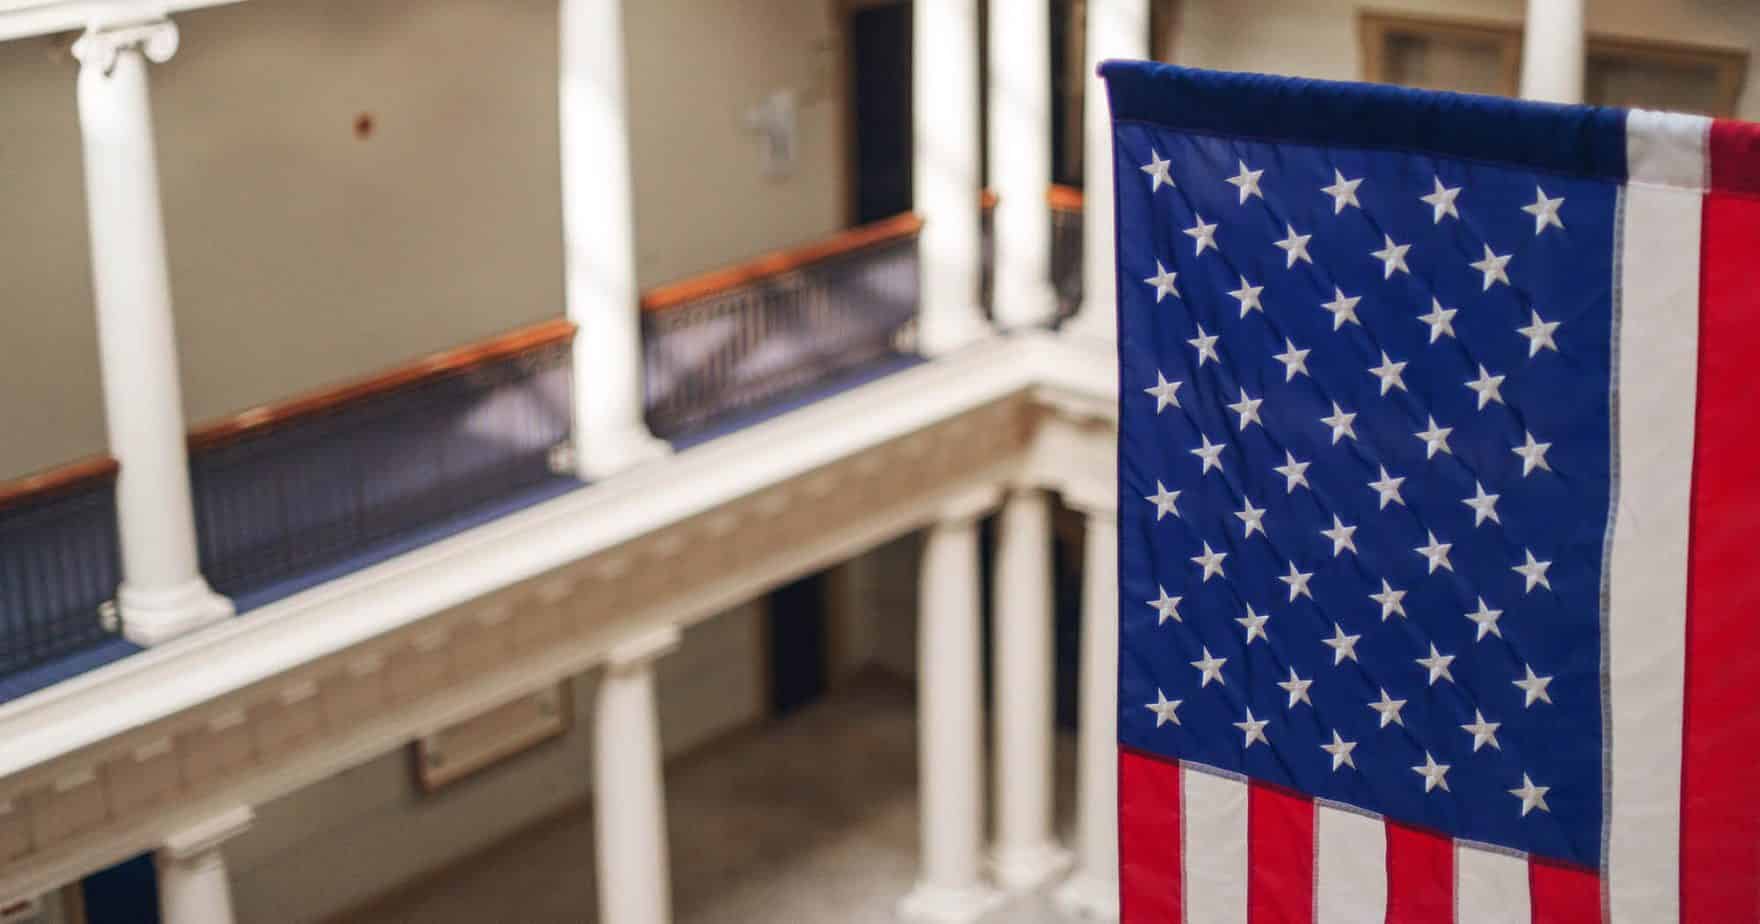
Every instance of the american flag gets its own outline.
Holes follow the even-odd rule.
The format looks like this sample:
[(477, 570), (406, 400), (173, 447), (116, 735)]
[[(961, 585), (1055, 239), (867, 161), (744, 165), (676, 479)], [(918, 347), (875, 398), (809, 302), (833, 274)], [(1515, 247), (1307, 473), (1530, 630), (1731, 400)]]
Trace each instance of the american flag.
[(1112, 62), (1103, 66), (1113, 112), (1121, 374), (1119, 772), (1122, 914), (1126, 922), (1760, 921), (1760, 701), (1760, 579), (1760, 493), (1755, 362), (1760, 350), (1760, 126), (1698, 118)]

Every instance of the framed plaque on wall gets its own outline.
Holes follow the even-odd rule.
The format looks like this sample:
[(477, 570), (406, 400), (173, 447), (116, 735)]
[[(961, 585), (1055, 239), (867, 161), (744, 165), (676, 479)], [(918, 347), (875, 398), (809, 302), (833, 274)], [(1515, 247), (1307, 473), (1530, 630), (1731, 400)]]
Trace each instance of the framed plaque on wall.
[(572, 691), (567, 680), (509, 702), (416, 740), (412, 745), (412, 761), (417, 784), (424, 793), (434, 793), (457, 781), (563, 735), (572, 726)]

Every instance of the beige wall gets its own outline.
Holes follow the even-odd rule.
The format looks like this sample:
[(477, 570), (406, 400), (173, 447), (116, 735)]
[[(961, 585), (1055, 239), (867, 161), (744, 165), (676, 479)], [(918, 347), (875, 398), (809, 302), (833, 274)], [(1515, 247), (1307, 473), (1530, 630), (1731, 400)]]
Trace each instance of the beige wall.
[[(1183, 65), (1348, 80), (1362, 78), (1355, 11), (1365, 8), (1438, 16), (1453, 16), (1521, 22), (1526, 6), (1524, 0), (1379, 0), (1370, 4), (1345, 0), (1180, 0), (1179, 35), (1173, 60)], [(1749, 73), (1738, 115), (1752, 121), (1760, 118), (1760, 2), (1750, 0), (1587, 0), (1587, 26), (1589, 30), (1623, 36), (1664, 39), (1748, 49)]]
[[(392, 363), (561, 313), (561, 242), (556, 114), (556, 0), (257, 0), (177, 16), (183, 43), (175, 59), (151, 72), (187, 415), (193, 422), (379, 369)], [(822, 235), (841, 224), (843, 158), (830, 5), (822, 0), (647, 0), (626, 4), (640, 283), (648, 286)], [(0, 43), (0, 194), (9, 218), (0, 224), (0, 279), (5, 280), (0, 367), (0, 480), (105, 448), (91, 299), (72, 61), (64, 36)], [(780, 181), (760, 176), (758, 139), (743, 127), (744, 113), (771, 92), (793, 88), (801, 99), (796, 171)], [(362, 112), (374, 120), (372, 136), (358, 140), (352, 126)]]
[[(576, 721), (569, 734), (426, 797), (413, 786), (408, 752), (401, 749), (258, 808), (255, 826), (225, 847), (239, 920), (245, 924), (305, 924), (345, 911), (464, 856), (587, 797), (592, 756), (591, 723), (596, 674), (575, 679)], [(760, 654), (762, 607), (754, 603), (687, 630), (679, 649), (659, 662), (657, 684), (663, 745), (668, 756), (677, 754), (764, 716), (766, 692)], [(579, 857), (580, 876), (592, 876), (593, 857)]]

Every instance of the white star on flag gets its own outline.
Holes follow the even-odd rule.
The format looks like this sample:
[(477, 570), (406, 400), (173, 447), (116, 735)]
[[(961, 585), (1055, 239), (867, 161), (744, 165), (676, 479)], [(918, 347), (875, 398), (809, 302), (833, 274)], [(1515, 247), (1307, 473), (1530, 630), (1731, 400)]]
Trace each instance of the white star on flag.
[(1363, 182), (1362, 178), (1348, 180), (1335, 168), (1334, 172), (1335, 178), (1333, 184), (1322, 188), (1322, 191), (1333, 198), (1335, 215), (1341, 213), (1346, 204), (1361, 209), (1356, 192), (1358, 186)]
[(1348, 548), (1354, 555), (1357, 551), (1353, 537), (1358, 527), (1354, 525), (1347, 526), (1341, 522), (1338, 516), (1334, 513), (1333, 520), (1333, 527), (1328, 530), (1322, 530), (1321, 534), (1333, 541), (1333, 553), (1336, 557)]
[(1463, 499), (1462, 503), (1472, 508), (1475, 518), (1473, 526), (1477, 527), (1487, 520), (1502, 525), (1494, 506), (1501, 495), (1486, 493), (1481, 483), (1475, 480), (1475, 496)]
[(1504, 403), (1500, 393), (1500, 387), (1506, 377), (1502, 375), (1490, 375), (1482, 364), (1478, 366), (1479, 372), (1479, 378), (1465, 383), (1466, 387), (1473, 390), (1478, 398), (1478, 410), (1483, 410), (1489, 402)]
[(1537, 312), (1531, 309), (1531, 323), (1527, 326), (1516, 329), (1517, 331), (1529, 340), (1530, 358), (1536, 357), (1543, 348), (1559, 352), (1553, 335), (1562, 322), (1545, 322)]
[(1159, 260), (1156, 263), (1156, 273), (1142, 281), (1156, 289), (1156, 302), (1160, 303), (1166, 295), (1171, 295), (1179, 299), (1180, 295), (1177, 285), (1178, 273), (1167, 270)]
[(1286, 235), (1283, 239), (1273, 242), (1275, 246), (1284, 251), (1286, 256), (1286, 269), (1293, 268), (1298, 260), (1312, 264), (1313, 261), (1307, 250), (1308, 243), (1312, 236), (1311, 234), (1298, 234), (1291, 225), (1286, 224)]
[(1151, 163), (1140, 166), (1140, 170), (1151, 177), (1151, 193), (1156, 192), (1163, 184), (1171, 187), (1175, 185), (1169, 173), (1170, 160), (1161, 158), (1157, 151), (1151, 149)]
[(1445, 187), (1438, 177), (1433, 179), (1434, 190), (1431, 194), (1420, 197), (1421, 201), (1432, 206), (1434, 211), (1433, 218), (1433, 224), (1439, 224), (1444, 217), (1452, 217), (1459, 218), (1459, 214), (1456, 208), (1455, 201), (1461, 191), (1461, 187)]
[(1183, 598), (1179, 596), (1169, 596), (1164, 588), (1158, 585), (1158, 599), (1151, 601), (1147, 601), (1147, 605), (1155, 609), (1158, 615), (1157, 626), (1162, 625), (1170, 620), (1183, 623), (1183, 619), (1177, 608)]
[(1405, 502), (1400, 494), (1400, 488), (1405, 479), (1404, 477), (1391, 477), (1383, 464), (1379, 469), (1380, 479), (1369, 482), (1368, 486), (1376, 491), (1379, 496), (1379, 509), (1385, 509), (1390, 502), (1404, 506)]
[(1427, 428), (1414, 434), (1419, 439), (1426, 444), (1426, 459), (1432, 459), (1438, 451), (1447, 454), (1453, 454), (1448, 442), (1449, 435), (1453, 432), (1453, 428), (1439, 427), (1432, 416), (1427, 416)]
[(1206, 434), (1200, 433), (1202, 442), (1200, 447), (1189, 451), (1190, 453), (1198, 456), (1202, 462), (1201, 474), (1209, 472), (1213, 467), (1219, 471), (1223, 469), (1220, 454), (1227, 444), (1215, 444), (1210, 442)]
[(1245, 318), (1250, 311), (1258, 310), (1263, 314), (1264, 309), (1261, 303), (1261, 294), (1264, 286), (1252, 286), (1244, 276), (1239, 276), (1240, 287), (1227, 293), (1239, 302), (1240, 317)]
[(1525, 549), (1526, 562), (1511, 568), (1522, 576), (1526, 579), (1524, 593), (1531, 592), (1536, 585), (1551, 590), (1547, 573), (1552, 563), (1548, 561), (1540, 561), (1536, 560), (1531, 550)]
[(1435, 343), (1441, 336), (1456, 337), (1451, 321), (1457, 313), (1459, 309), (1444, 308), (1436, 298), (1432, 296), (1432, 311), (1428, 314), (1418, 316), (1418, 320), (1430, 326), (1429, 343)]
[(1536, 442), (1530, 432), (1524, 431), (1525, 437), (1524, 445), (1512, 448), (1512, 451), (1523, 460), (1522, 476), (1526, 478), (1533, 470), (1538, 469), (1550, 471), (1550, 467), (1547, 462), (1545, 456), (1552, 444)]
[(1255, 399), (1249, 397), (1243, 387), (1240, 391), (1240, 401), (1226, 405), (1230, 410), (1239, 415), (1239, 429), (1244, 432), (1249, 423), (1258, 423), (1263, 426), (1259, 416), (1259, 409), (1263, 402), (1263, 398)]
[(1262, 522), (1265, 512), (1265, 508), (1255, 508), (1249, 498), (1243, 497), (1243, 508), (1234, 514), (1243, 522), (1244, 533), (1242, 538), (1248, 538), (1256, 531), (1262, 535), (1266, 535)]
[(1333, 412), (1331, 416), (1321, 418), (1321, 422), (1327, 424), (1332, 430), (1332, 443), (1336, 445), (1342, 437), (1348, 436), (1354, 440), (1356, 436), (1354, 429), (1353, 422), (1356, 416), (1355, 412), (1344, 412), (1335, 400), (1332, 404)]
[(1176, 490), (1171, 491), (1167, 489), (1161, 481), (1156, 480), (1156, 493), (1144, 498), (1156, 506), (1156, 520), (1157, 522), (1170, 513), (1177, 518), (1181, 517), (1176, 505), (1181, 492)]
[(1446, 679), (1452, 683), (1454, 679), (1450, 672), (1450, 665), (1456, 656), (1440, 654), (1434, 643), (1430, 643), (1428, 657), (1414, 659), (1419, 665), (1425, 667), (1428, 672), (1428, 684), (1434, 686), (1437, 680)]
[(1246, 616), (1238, 618), (1235, 621), (1246, 629), (1245, 645), (1249, 646), (1255, 638), (1261, 638), (1269, 640), (1264, 628), (1270, 617), (1269, 614), (1258, 614), (1248, 602), (1246, 606)]
[(1524, 818), (1531, 810), (1537, 808), (1543, 812), (1549, 812), (1549, 808), (1545, 800), (1545, 795), (1550, 791), (1550, 787), (1538, 786), (1533, 783), (1528, 774), (1524, 773), (1522, 777), (1522, 786), (1508, 791), (1522, 801), (1521, 814)]
[(1541, 701), (1552, 704), (1547, 688), (1552, 680), (1552, 676), (1537, 676), (1532, 669), (1531, 665), (1524, 665), (1526, 675), (1525, 679), (1513, 681), (1513, 685), (1523, 690), (1525, 695), (1524, 708), (1530, 707), (1535, 701)]
[(1236, 176), (1228, 178), (1227, 182), (1236, 186), (1239, 192), (1239, 204), (1244, 205), (1250, 197), (1255, 196), (1263, 199), (1263, 194), (1259, 187), (1259, 181), (1265, 170), (1249, 170), (1243, 161), (1237, 161), (1239, 171)]
[(1202, 582), (1206, 583), (1213, 576), (1220, 576), (1225, 577), (1222, 566), (1222, 561), (1227, 557), (1227, 553), (1212, 550), (1207, 541), (1203, 543), (1203, 551), (1201, 555), (1192, 557), (1191, 561), (1203, 568)]
[(1384, 688), (1379, 689), (1380, 700), (1367, 705), (1378, 714), (1380, 722), (1378, 727), (1384, 728), (1391, 724), (1405, 725), (1400, 713), (1407, 701), (1403, 699), (1392, 699)]
[(1536, 186), (1536, 199), (1534, 203), (1522, 207), (1522, 211), (1535, 217), (1535, 236), (1539, 235), (1549, 226), (1564, 230), (1564, 225), (1557, 212), (1564, 201), (1564, 197), (1548, 198), (1542, 188)]
[(1426, 558), (1428, 565), (1428, 573), (1434, 573), (1438, 567), (1452, 572), (1453, 568), (1448, 557), (1453, 544), (1440, 542), (1435, 536), (1433, 531), (1427, 531), (1428, 541), (1426, 545), (1418, 547), (1414, 550)]
[(1445, 777), (1451, 766), (1445, 764), (1437, 764), (1430, 753), (1425, 751), (1425, 765), (1412, 767), (1414, 772), (1424, 777), (1425, 793), (1429, 792), (1436, 788), (1440, 788), (1445, 791), (1450, 791)]
[(1287, 484), (1287, 493), (1293, 494), (1294, 489), (1298, 486), (1311, 487), (1308, 482), (1305, 473), (1312, 463), (1296, 460), (1292, 453), (1286, 450), (1286, 464), (1274, 467), (1274, 471), (1285, 477)]
[(1181, 724), (1176, 711), (1183, 701), (1179, 700), (1168, 700), (1158, 687), (1156, 691), (1157, 702), (1144, 706), (1150, 711), (1156, 715), (1156, 729), (1168, 723), (1179, 725)]
[(1289, 601), (1293, 602), (1300, 596), (1306, 596), (1313, 600), (1313, 596), (1308, 587), (1308, 583), (1313, 576), (1313, 572), (1300, 572), (1293, 561), (1288, 564), (1289, 571), (1287, 575), (1278, 577), (1279, 581), (1286, 583), (1289, 587)]
[(1200, 256), (1206, 248), (1220, 250), (1214, 239), (1215, 232), (1218, 226), (1216, 223), (1206, 223), (1201, 214), (1194, 213), (1195, 223), (1191, 228), (1184, 229), (1184, 233), (1196, 240), (1194, 256)]
[(1323, 303), (1322, 307), (1333, 314), (1333, 328), (1336, 332), (1347, 322), (1361, 326), (1361, 321), (1356, 317), (1355, 308), (1360, 300), (1361, 296), (1349, 297), (1345, 296), (1340, 288), (1335, 287), (1335, 296), (1332, 301)]
[(1510, 284), (1506, 268), (1514, 254), (1497, 256), (1488, 245), (1483, 245), (1484, 255), (1482, 259), (1468, 264), (1483, 274), (1483, 290), (1488, 291), (1494, 283)]
[(1201, 368), (1207, 359), (1220, 363), (1220, 359), (1216, 349), (1216, 343), (1219, 339), (1218, 335), (1208, 335), (1202, 325), (1196, 324), (1197, 336), (1186, 341), (1198, 351), (1197, 365)]
[(1156, 413), (1158, 414), (1169, 406), (1180, 407), (1176, 392), (1184, 383), (1180, 381), (1168, 381), (1158, 369), (1156, 385), (1144, 389), (1145, 393), (1156, 398)]
[(1292, 666), (1289, 670), (1289, 680), (1278, 682), (1277, 686), (1288, 692), (1288, 708), (1292, 709), (1299, 703), (1305, 702), (1312, 706), (1312, 702), (1307, 691), (1313, 683), (1312, 679), (1303, 679), (1298, 676), (1295, 670)]
[(1385, 397), (1393, 387), (1405, 391), (1407, 387), (1403, 380), (1403, 371), (1409, 363), (1405, 361), (1393, 362), (1386, 352), (1381, 351), (1381, 365), (1369, 368), (1368, 372), (1379, 380), (1380, 394)]
[(1477, 629), (1475, 641), (1483, 640), (1487, 634), (1495, 635), (1501, 638), (1501, 631), (1496, 624), (1504, 611), (1489, 608), (1482, 597), (1477, 597), (1478, 610), (1465, 614), (1468, 619), (1475, 623)]
[(1202, 659), (1190, 662), (1191, 666), (1201, 671), (1201, 679), (1200, 688), (1205, 688), (1212, 679), (1216, 680), (1219, 684), (1225, 686), (1226, 682), (1221, 673), (1221, 669), (1225, 664), (1228, 658), (1217, 658), (1208, 651), (1207, 647), (1202, 647)]
[(1245, 721), (1234, 723), (1234, 727), (1242, 730), (1245, 734), (1244, 747), (1249, 749), (1254, 742), (1264, 742), (1269, 748), (1269, 742), (1265, 735), (1264, 729), (1269, 724), (1269, 720), (1256, 720), (1252, 713), (1250, 707), (1246, 711)]
[(1347, 634), (1343, 632), (1342, 627), (1335, 623), (1335, 635), (1329, 639), (1322, 639), (1322, 643), (1333, 649), (1335, 666), (1341, 665), (1344, 660), (1348, 659), (1354, 661), (1358, 661), (1354, 648), (1355, 643), (1361, 638), (1361, 634)]
[(1464, 724), (1459, 727), (1473, 735), (1473, 752), (1478, 752), (1483, 745), (1488, 744), (1495, 750), (1502, 750), (1495, 734), (1501, 723), (1487, 722), (1479, 709), (1475, 709), (1473, 723)]
[(1405, 619), (1406, 614), (1403, 604), (1403, 599), (1407, 592), (1393, 588), (1384, 577), (1381, 581), (1382, 590), (1377, 593), (1370, 594), (1369, 597), (1381, 605), (1381, 618), (1384, 623), (1392, 616), (1397, 615)]
[(1274, 354), (1274, 358), (1285, 366), (1286, 378), (1286, 383), (1292, 381), (1296, 374), (1310, 375), (1306, 365), (1306, 358), (1312, 350), (1306, 349), (1297, 349), (1291, 340), (1286, 337), (1286, 349), (1284, 353)]
[(1352, 756), (1352, 752), (1357, 745), (1355, 741), (1346, 741), (1341, 738), (1337, 731), (1332, 730), (1332, 744), (1321, 744), (1320, 748), (1332, 757), (1332, 769), (1335, 773), (1341, 766), (1347, 766), (1356, 769)]
[(1384, 234), (1384, 248), (1370, 254), (1384, 263), (1384, 279), (1390, 279), (1395, 272), (1411, 273), (1406, 263), (1406, 255), (1410, 248), (1411, 244), (1396, 244), (1390, 236)]

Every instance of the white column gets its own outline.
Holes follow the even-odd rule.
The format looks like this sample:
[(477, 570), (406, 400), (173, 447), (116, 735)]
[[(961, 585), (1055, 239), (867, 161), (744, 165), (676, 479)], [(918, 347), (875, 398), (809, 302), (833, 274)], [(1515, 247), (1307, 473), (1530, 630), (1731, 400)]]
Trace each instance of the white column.
[(920, 276), (918, 342), (924, 355), (942, 355), (964, 346), (989, 332), (980, 305), (981, 253), (977, 0), (917, 0), (913, 8), (913, 209), (925, 222), (918, 241)]
[(248, 807), (238, 807), (210, 818), (168, 837), (156, 855), (161, 918), (165, 924), (232, 924), (233, 913), (228, 876), (222, 849), (224, 842), (247, 830), (255, 816)]
[(1118, 918), (1117, 747), (1118, 568), (1116, 500), (1109, 490), (1065, 494), (1066, 500), (1087, 514), (1083, 580), (1081, 651), (1078, 736), (1076, 870), (1055, 896), (1060, 906), (1068, 911), (1105, 921)]
[(1116, 338), (1116, 275), (1114, 235), (1113, 163), (1111, 116), (1104, 82), (1095, 74), (1098, 63), (1109, 58), (1146, 59), (1149, 55), (1150, 18), (1148, 0), (1086, 0), (1086, 52), (1084, 110), (1083, 271), (1082, 305), (1070, 328), (1085, 335), (1110, 339)]
[(907, 920), (948, 924), (973, 921), (995, 907), (1001, 896), (981, 879), (984, 813), (981, 649), (980, 644), (980, 581), (977, 521), (996, 500), (993, 491), (951, 505), (927, 532), (921, 560), (918, 647), (919, 822), (921, 834), (920, 878), (913, 891), (900, 902), (899, 914)]
[(662, 758), (653, 675), (654, 661), (678, 646), (679, 630), (670, 626), (629, 641), (611, 652), (595, 702), (593, 782), (599, 924), (667, 924), (670, 920), (670, 884)]
[(996, 810), (993, 866), (998, 883), (1012, 892), (1034, 889), (1067, 870), (1071, 857), (1053, 838), (1055, 705), (1054, 698), (1052, 548), (1050, 503), (1044, 491), (1025, 487), (1011, 494), (1004, 503), (998, 525), (993, 616), (992, 718), (994, 730), (993, 764)]
[(994, 278), (993, 315), (998, 326), (1009, 329), (1047, 325), (1055, 318), (1058, 304), (1051, 278), (1051, 214), (1046, 195), (1051, 182), (1051, 45), (1049, 0), (1017, 0), (1004, 10), (999, 5), (989, 18), (988, 92), (989, 98), (989, 184), (999, 197), (993, 214), (994, 244)]
[(620, 0), (561, 0), (559, 15), (560, 47), (560, 135), (566, 313), (578, 326), (573, 351), (574, 448), (577, 473), (584, 479), (600, 479), (670, 451), (649, 433), (644, 418), (642, 343), (635, 266), (634, 224), (625, 80), (625, 47)]
[(211, 590), (199, 572), (175, 334), (148, 88), (147, 63), (168, 61), (179, 45), (176, 25), (164, 20), (90, 28), (72, 47), (80, 63), (77, 98), (82, 135), (91, 258), (109, 449), (120, 463), (117, 496), (123, 579), (117, 600), (127, 638), (151, 646), (231, 615), (231, 603)]
[(1528, 0), (1524, 36), (1520, 94), (1523, 98), (1563, 103), (1581, 103), (1583, 99), (1585, 57), (1584, 0)]

